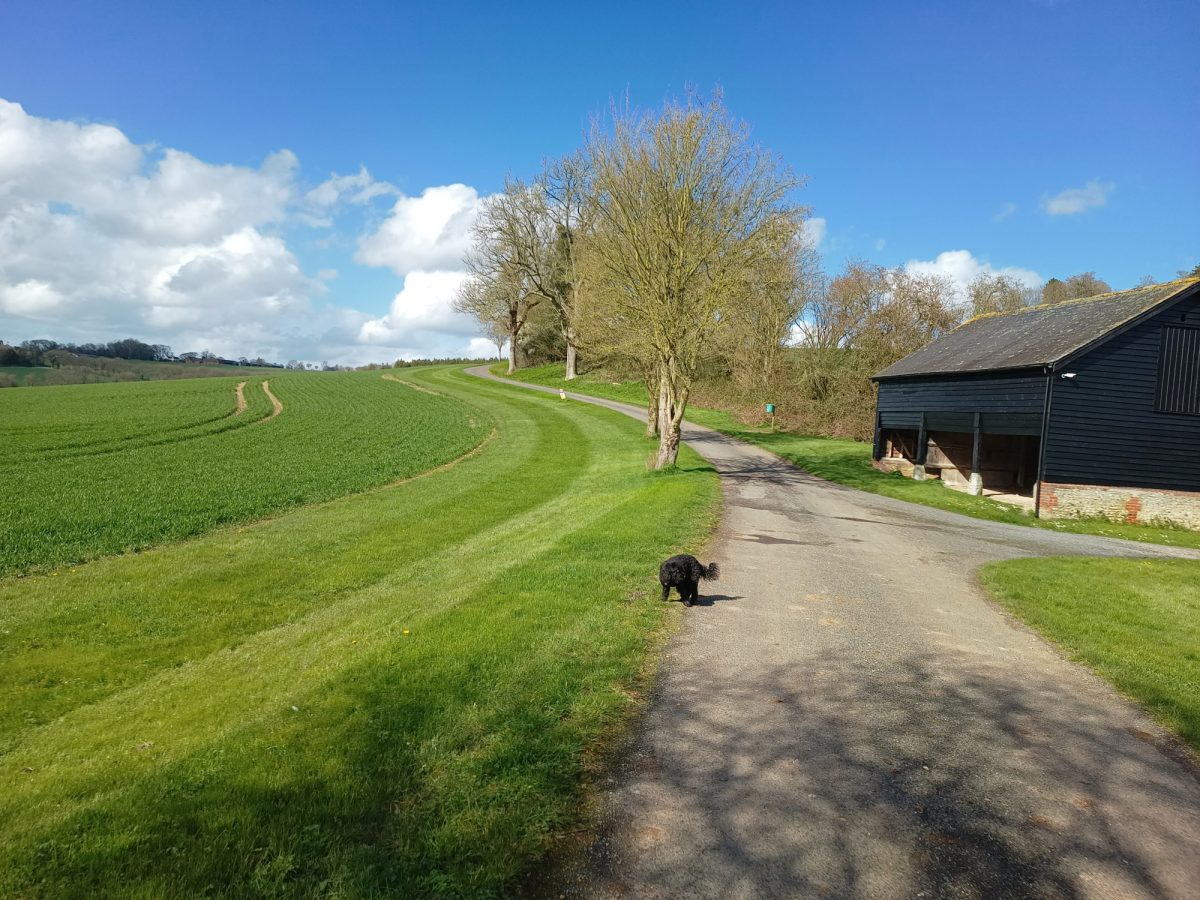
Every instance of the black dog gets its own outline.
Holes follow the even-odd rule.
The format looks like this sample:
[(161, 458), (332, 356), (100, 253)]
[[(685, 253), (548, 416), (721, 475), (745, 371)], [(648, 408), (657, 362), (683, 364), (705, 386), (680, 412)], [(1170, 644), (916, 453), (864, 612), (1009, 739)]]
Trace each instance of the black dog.
[(685, 604), (689, 607), (698, 599), (698, 583), (701, 579), (714, 581), (719, 575), (718, 565), (713, 563), (707, 567), (703, 566), (694, 556), (684, 554), (671, 557), (661, 564), (658, 577), (663, 589), (662, 601), (668, 600), (671, 587), (676, 588)]

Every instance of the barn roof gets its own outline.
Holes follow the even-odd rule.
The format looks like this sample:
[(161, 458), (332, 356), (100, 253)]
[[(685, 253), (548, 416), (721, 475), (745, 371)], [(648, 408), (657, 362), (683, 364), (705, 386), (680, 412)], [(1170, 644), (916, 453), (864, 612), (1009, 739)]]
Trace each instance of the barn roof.
[(986, 314), (972, 319), (874, 376), (877, 380), (916, 375), (949, 374), (1036, 367), (1054, 364), (1200, 283), (1198, 277), (1054, 304), (1036, 306), (1009, 313)]

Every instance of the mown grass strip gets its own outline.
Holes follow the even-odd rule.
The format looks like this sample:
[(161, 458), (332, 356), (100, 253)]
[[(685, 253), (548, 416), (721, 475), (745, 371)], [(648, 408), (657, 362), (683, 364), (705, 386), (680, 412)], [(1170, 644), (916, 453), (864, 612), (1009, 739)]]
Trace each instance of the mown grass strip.
[[(646, 474), (638, 425), (608, 411), (550, 400), (448, 371), (406, 374), (431, 390), (454, 396), (496, 421), (497, 436), (479, 453), (440, 474), (134, 556), (82, 566), (74, 583), (48, 576), (20, 580), (37, 593), (18, 605), (28, 635), (80, 622), (60, 652), (89, 654), (88, 629), (112, 618), (123, 586), (147, 586), (126, 604), (129, 614), (151, 601), (158, 576), (177, 572), (159, 611), (121, 635), (100, 638), (110, 666), (126, 666), (127, 686), (38, 717), (39, 705), (59, 702), (52, 691), (22, 701), (38, 721), (14, 726), (0, 766), (0, 892), (20, 895), (265, 896), (496, 896), (540, 853), (550, 833), (573, 817), (584, 752), (629, 711), (628, 686), (636, 679), (674, 607), (627, 599), (635, 586), (650, 584), (660, 556), (702, 540), (719, 494), (714, 473), (695, 463), (669, 478)], [(169, 600), (195, 596), (202, 611), (175, 622)], [(48, 622), (38, 608), (58, 604), (63, 619)], [(224, 607), (233, 615), (221, 628), (206, 626)], [(108, 592), (108, 604), (92, 604), (96, 592)]]
[[(918, 482), (897, 474), (885, 474), (870, 466), (870, 445), (857, 441), (772, 431), (766, 427), (743, 425), (727, 412), (688, 406), (687, 420), (763, 447), (816, 476), (865, 491), (991, 521), (1174, 546), (1200, 548), (1200, 531), (1171, 527), (1126, 524), (1097, 519), (1041, 520), (1009, 505), (946, 488), (938, 481)], [(645, 386), (640, 380), (615, 384), (593, 373), (568, 382), (562, 378), (561, 364), (519, 370), (514, 379), (643, 406), (646, 402)], [(493, 373), (506, 378), (504, 363), (492, 367)]]
[(1088, 665), (1129, 696), (1140, 702), (1160, 721), (1200, 751), (1200, 562), (1189, 560), (1138, 560), (1075, 558), (1039, 558), (993, 563), (983, 568), (980, 578), (992, 596), (1024, 621), (1065, 649), (1072, 658)]

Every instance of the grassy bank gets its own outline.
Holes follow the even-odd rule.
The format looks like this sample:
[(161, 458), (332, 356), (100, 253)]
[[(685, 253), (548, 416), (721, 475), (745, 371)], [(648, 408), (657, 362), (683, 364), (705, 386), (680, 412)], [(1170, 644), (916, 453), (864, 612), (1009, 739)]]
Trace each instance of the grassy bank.
[(1066, 650), (1073, 659), (1085, 663), (1143, 706), (1200, 752), (1200, 563), (1188, 560), (1132, 560), (1076, 558), (1046, 558), (993, 563), (982, 569), (981, 580), (990, 593), (1013, 613)]
[[(764, 447), (816, 476), (865, 491), (987, 520), (1072, 532), (1185, 547), (1200, 547), (1200, 532), (1185, 529), (1116, 523), (1103, 520), (1039, 520), (1012, 506), (947, 488), (937, 481), (917, 482), (897, 474), (883, 474), (870, 465), (870, 445), (858, 441), (771, 431), (768, 427), (742, 424), (727, 412), (688, 406), (688, 420)], [(639, 405), (646, 404), (645, 387), (640, 381), (616, 383), (598, 373), (589, 373), (569, 382), (563, 380), (561, 364), (520, 370), (515, 379)], [(506, 367), (499, 363), (492, 371), (503, 376)]]
[(553, 833), (573, 821), (587, 757), (627, 716), (666, 626), (679, 609), (637, 596), (652, 586), (657, 561), (674, 549), (698, 549), (715, 517), (717, 477), (697, 459), (670, 477), (648, 475), (639, 426), (616, 413), (481, 382), (452, 369), (406, 370), (404, 378), (455, 398), (496, 423), (496, 434), (475, 453), (425, 478), (288, 512), (270, 520), (50, 574), (0, 582), (0, 896), (496, 896), (541, 854)]

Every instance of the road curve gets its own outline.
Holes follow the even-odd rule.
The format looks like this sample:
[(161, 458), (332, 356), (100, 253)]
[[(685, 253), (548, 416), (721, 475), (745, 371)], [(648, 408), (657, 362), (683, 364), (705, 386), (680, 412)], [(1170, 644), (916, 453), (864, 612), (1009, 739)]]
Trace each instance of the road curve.
[[(1194, 551), (982, 521), (862, 492), (815, 478), (759, 448), (700, 427), (688, 426), (683, 438), (721, 472), (726, 507), (714, 552), (723, 574), (669, 645), (648, 709), (622, 765), (603, 788), (601, 825), (585, 864), (553, 887), (564, 896), (655, 898), (912, 897), (1193, 898), (1200, 896), (1200, 787), (1195, 758), (1109, 686), (986, 601), (973, 575), (983, 562), (1035, 555), (1199, 557)], [(573, 398), (645, 418), (636, 407), (572, 394)]]

